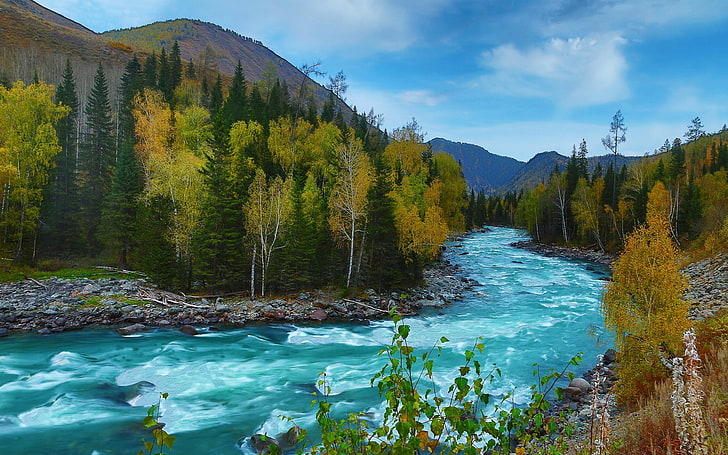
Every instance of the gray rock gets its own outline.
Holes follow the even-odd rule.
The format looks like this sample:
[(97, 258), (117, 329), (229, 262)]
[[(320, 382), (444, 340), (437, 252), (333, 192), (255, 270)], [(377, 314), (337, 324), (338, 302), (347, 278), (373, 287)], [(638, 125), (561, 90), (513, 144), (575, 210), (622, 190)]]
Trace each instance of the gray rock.
[(0, 337), (4, 337), (8, 336), (9, 332), (10, 331), (6, 328), (0, 328)]
[(37, 331), (37, 334), (42, 335), (48, 335), (52, 333), (50, 329), (46, 327), (44, 327)]
[(591, 384), (590, 386), (589, 382), (584, 379), (579, 377), (575, 377), (570, 383), (568, 387), (569, 388), (577, 388), (583, 393), (587, 393), (591, 388)]
[(121, 335), (130, 335), (142, 332), (142, 331), (146, 330), (146, 326), (142, 324), (138, 323), (128, 326), (120, 328), (117, 329), (117, 333)]

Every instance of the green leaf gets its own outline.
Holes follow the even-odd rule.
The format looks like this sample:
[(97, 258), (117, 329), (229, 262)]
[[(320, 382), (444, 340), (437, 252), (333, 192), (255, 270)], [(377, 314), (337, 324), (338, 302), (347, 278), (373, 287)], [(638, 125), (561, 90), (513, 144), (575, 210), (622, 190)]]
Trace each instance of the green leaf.
[(443, 337), (440, 338), (440, 342), (442, 343), (446, 343), (449, 342), (449, 339), (443, 336)]
[(433, 435), (438, 436), (442, 434), (444, 430), (445, 423), (442, 417), (438, 416), (434, 417), (430, 425)]
[(402, 325), (398, 326), (398, 333), (403, 339), (407, 338), (410, 332), (410, 326), (406, 325)]

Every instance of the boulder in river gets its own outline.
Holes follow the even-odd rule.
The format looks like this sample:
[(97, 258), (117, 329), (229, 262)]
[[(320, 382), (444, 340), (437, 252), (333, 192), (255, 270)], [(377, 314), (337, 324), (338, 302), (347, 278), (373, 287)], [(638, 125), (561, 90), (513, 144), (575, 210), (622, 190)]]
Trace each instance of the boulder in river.
[(190, 325), (184, 325), (180, 328), (180, 332), (181, 332), (188, 335), (197, 335), (198, 333), (197, 329), (194, 327)]
[(117, 333), (121, 335), (130, 335), (142, 332), (142, 331), (146, 330), (146, 326), (140, 323), (136, 323), (125, 327), (117, 328)]
[[(253, 448), (257, 454), (281, 453), (280, 447), (278, 442), (274, 437), (263, 434), (254, 434), (250, 439), (250, 443)], [(275, 446), (276, 448), (273, 452), (270, 446)]]
[(298, 445), (300, 433), (300, 427), (297, 425), (295, 425), (286, 432), (277, 434), (275, 439), (278, 440), (279, 448), (283, 450), (291, 450)]

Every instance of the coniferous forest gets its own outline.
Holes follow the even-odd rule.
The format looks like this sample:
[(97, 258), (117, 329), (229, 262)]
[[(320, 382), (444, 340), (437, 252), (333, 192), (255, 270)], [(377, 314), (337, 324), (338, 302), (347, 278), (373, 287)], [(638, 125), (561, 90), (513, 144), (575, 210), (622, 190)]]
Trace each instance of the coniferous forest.
[(55, 87), (38, 80), (30, 83), (3, 81), (0, 93), (0, 180), (3, 188), (0, 210), (3, 261), (49, 268), (58, 262), (102, 263), (144, 272), (160, 286), (179, 290), (250, 291), (252, 295), (286, 293), (322, 286), (390, 288), (417, 282), (426, 263), (436, 258), (450, 231), (464, 232), (467, 189), (460, 166), (449, 154), (431, 152), (415, 120), (389, 133), (380, 130), (381, 116), (342, 113), (340, 97), (346, 87), (343, 74), (331, 79), (329, 98), (320, 103), (307, 82), (292, 88), (272, 73), (259, 82), (249, 83), (239, 63), (232, 78), (181, 60), (177, 42), (168, 49), (128, 60), (115, 94), (100, 63), (86, 99), (80, 99), (72, 66), (68, 61), (61, 82)]

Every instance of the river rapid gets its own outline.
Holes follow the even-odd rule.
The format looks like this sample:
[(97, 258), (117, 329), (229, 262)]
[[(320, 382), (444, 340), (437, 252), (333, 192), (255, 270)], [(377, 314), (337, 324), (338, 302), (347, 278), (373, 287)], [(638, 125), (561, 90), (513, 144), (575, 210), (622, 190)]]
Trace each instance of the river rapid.
[[(342, 417), (351, 412), (365, 411), (375, 423), (383, 413), (382, 401), (369, 379), (385, 365), (378, 353), (392, 340), (392, 321), (377, 321), (366, 323), (263, 324), (218, 331), (203, 329), (194, 337), (166, 328), (123, 337), (110, 330), (86, 330), (43, 336), (24, 334), (0, 339), (0, 454), (67, 454), (100, 455), (132, 454), (141, 449), (141, 437), (151, 438), (141, 426), (147, 407), (158, 402), (160, 392), (170, 393), (161, 406), (166, 430), (177, 437), (172, 454), (216, 455), (253, 453), (245, 439), (260, 431), (272, 434), (287, 430), (292, 424), (279, 418), (286, 415), (315, 436), (315, 408), (311, 406), (320, 373), (325, 372), (332, 392), (333, 413)], [(482, 336), (486, 351), (477, 358), (484, 364), (497, 363), (504, 377), (491, 385), (489, 392), (498, 397), (515, 390), (516, 403), (525, 403), (536, 362), (542, 372), (561, 370), (576, 353), (584, 352), (584, 365), (572, 369), (578, 376), (596, 363), (596, 355), (607, 349), (599, 303), (607, 270), (603, 265), (543, 256), (508, 245), (525, 237), (521, 231), (505, 228), (492, 228), (454, 242), (445, 253), (447, 259), (460, 267), (464, 275), (480, 283), (462, 300), (444, 309), (429, 309), (404, 321), (411, 326), (410, 342), (416, 349), (429, 349), (440, 336), (449, 338), (435, 367), (437, 383), (446, 388), (463, 362), (463, 352)]]

